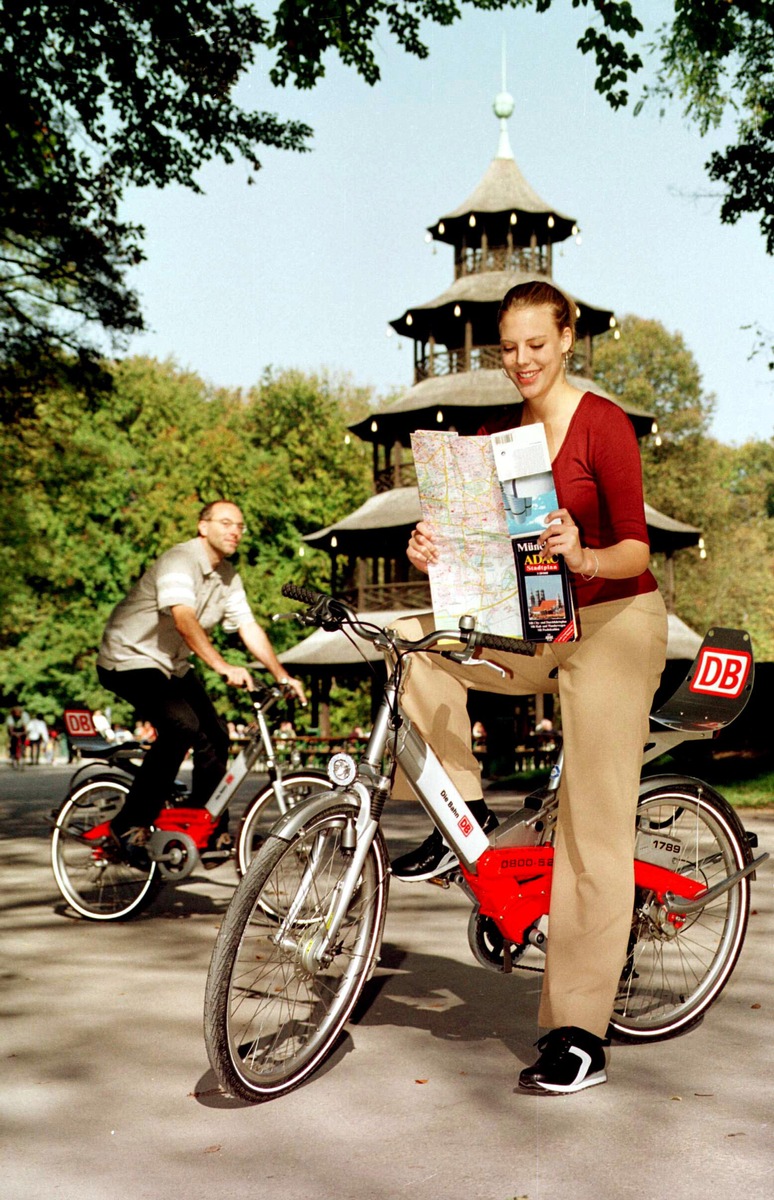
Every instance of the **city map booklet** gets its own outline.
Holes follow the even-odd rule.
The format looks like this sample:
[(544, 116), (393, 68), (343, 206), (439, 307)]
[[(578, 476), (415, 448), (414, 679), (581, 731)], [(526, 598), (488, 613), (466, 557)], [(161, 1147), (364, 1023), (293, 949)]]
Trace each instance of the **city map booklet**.
[(411, 439), (423, 517), (433, 528), (439, 551), (439, 561), (428, 565), (434, 615), (438, 628), (457, 628), (460, 615), (473, 614), (479, 631), (541, 642), (574, 641), (579, 636), (568, 570), (562, 557), (541, 561), (537, 536), (546, 527), (548, 514), (559, 507), (543, 424), (534, 424), (484, 436), (460, 436), (454, 432), (416, 430)]

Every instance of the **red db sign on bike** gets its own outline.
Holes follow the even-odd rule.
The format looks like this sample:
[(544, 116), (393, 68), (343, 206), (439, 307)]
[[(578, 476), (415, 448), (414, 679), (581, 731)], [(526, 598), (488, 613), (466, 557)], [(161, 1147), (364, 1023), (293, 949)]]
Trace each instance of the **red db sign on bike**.
[(93, 723), (92, 715), (89, 710), (68, 709), (64, 711), (64, 720), (67, 733), (71, 736), (89, 737), (93, 737), (97, 736), (97, 731)]
[(716, 649), (705, 647), (701, 654), (696, 672), (690, 686), (690, 691), (734, 699), (740, 695), (749, 674), (752, 657), (748, 652)]

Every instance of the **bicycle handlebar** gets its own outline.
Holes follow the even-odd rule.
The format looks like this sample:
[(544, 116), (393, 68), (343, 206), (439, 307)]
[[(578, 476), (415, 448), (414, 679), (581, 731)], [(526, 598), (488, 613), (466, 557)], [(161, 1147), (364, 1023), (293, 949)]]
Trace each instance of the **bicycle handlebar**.
[[(354, 612), (342, 602), (322, 593), (289, 583), (282, 586), (281, 592), (285, 597), (306, 604), (310, 610), (303, 618), (310, 624), (316, 624), (329, 631), (334, 631), (346, 623), (360, 636), (369, 641), (377, 641), (380, 634), (364, 628)], [(470, 649), (477, 648), (497, 650), (510, 653), (533, 656), (537, 647), (532, 643), (519, 639), (462, 628), (452, 631), (436, 630), (415, 642), (397, 639), (404, 650), (419, 650), (429, 648), (442, 640), (454, 639), (467, 645)]]
[(530, 656), (534, 656), (536, 649), (535, 644), (530, 642), (505, 636), (485, 633), (478, 633), (474, 631), (470, 636), (469, 643), (477, 647)]
[(330, 599), (326, 595), (291, 583), (287, 583), (282, 586), (282, 595), (287, 598), (299, 601), (310, 606), (315, 604), (322, 600)]

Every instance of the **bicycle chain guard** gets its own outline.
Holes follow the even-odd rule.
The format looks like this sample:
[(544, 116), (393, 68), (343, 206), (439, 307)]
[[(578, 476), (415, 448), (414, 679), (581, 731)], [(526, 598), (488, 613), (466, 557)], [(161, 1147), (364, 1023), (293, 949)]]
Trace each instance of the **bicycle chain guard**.
[(184, 832), (155, 829), (146, 847), (150, 858), (158, 864), (161, 875), (166, 880), (179, 881), (189, 876), (199, 861), (199, 851), (192, 837)]

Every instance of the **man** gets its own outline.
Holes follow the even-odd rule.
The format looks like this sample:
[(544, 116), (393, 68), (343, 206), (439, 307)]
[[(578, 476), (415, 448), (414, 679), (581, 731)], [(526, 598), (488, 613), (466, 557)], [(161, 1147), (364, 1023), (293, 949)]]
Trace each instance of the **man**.
[(49, 732), (42, 714), (38, 714), (30, 720), (26, 730), (27, 742), (29, 746), (31, 765), (39, 764), (41, 750), (45, 751), (49, 740)]
[[(298, 681), (289, 678), (277, 658), (266, 635), (252, 615), (240, 577), (226, 560), (236, 551), (246, 529), (240, 509), (231, 501), (219, 500), (206, 506), (200, 514), (197, 537), (173, 547), (155, 562), (112, 613), (104, 633), (98, 658), (98, 674), (101, 684), (128, 702), (155, 726), (157, 735), (132, 785), (125, 804), (110, 826), (115, 839), (140, 846), (147, 840), (149, 829), (170, 793), (177, 772), (189, 748), (194, 747), (194, 767), (190, 804), (203, 807), (225, 771), (229, 746), (227, 726), (219, 717), (189, 662), (191, 652), (234, 687), (254, 688), (252, 676), (246, 668), (227, 664), (207, 634), (219, 622), (229, 631), (238, 631), (245, 647), (280, 683), (289, 687), (304, 704), (304, 689)], [(218, 829), (220, 845), (228, 844), (226, 813)]]
[(19, 705), (13, 705), (6, 719), (6, 727), (9, 743), (9, 758), (13, 766), (19, 766), (23, 761), (26, 742), (27, 729), (30, 719), (28, 713)]

